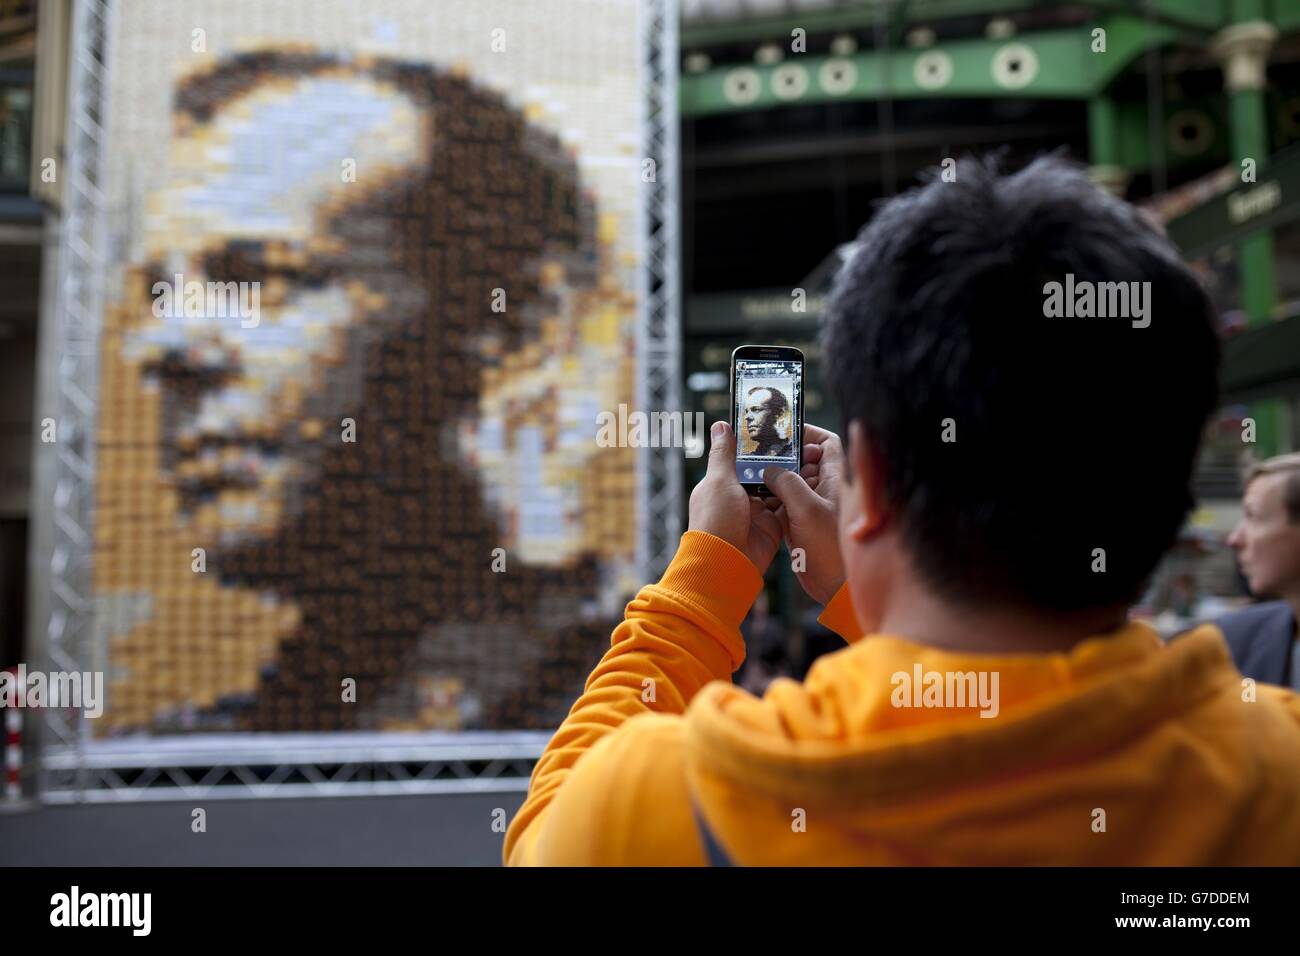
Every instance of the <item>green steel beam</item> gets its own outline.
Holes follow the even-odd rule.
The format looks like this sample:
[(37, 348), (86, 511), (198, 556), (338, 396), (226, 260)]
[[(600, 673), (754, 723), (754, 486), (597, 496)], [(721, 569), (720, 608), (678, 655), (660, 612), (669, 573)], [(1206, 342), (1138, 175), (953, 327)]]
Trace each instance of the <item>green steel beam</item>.
[(1099, 27), (1106, 31), (1106, 53), (1091, 54), (1090, 50), (1087, 62), (1090, 68), (1089, 79), (1093, 91), (1102, 92), (1138, 57), (1154, 46), (1161, 46), (1187, 39), (1200, 46), (1201, 38), (1190, 38), (1184, 32), (1167, 24), (1149, 23), (1131, 16), (1116, 15), (1101, 18), (1094, 24), (1086, 28), (1086, 35), (1090, 44), (1092, 30)]
[(1149, 17), (1152, 22), (1178, 30), (1195, 32), (1204, 35), (1212, 34), (1232, 22), (1228, 0), (1141, 0), (1087, 0), (1087, 6), (1101, 13), (1126, 16), (1141, 20)]
[(1264, 20), (1270, 20), (1275, 0), (1228, 0), (1233, 22), (1242, 22)]
[(686, 50), (731, 43), (790, 40), (792, 29), (804, 29), (809, 35), (868, 29), (875, 25), (881, 6), (889, 10), (889, 21), (899, 20), (905, 23), (927, 23), (964, 16), (986, 16), (1003, 15), (1043, 7), (1043, 0), (913, 0), (909, 3), (864, 1), (850, 6), (774, 16), (749, 17), (719, 22), (692, 22), (683, 24), (680, 36), (681, 49)]
[[(1251, 326), (1263, 326), (1271, 322), (1276, 301), (1275, 257), (1272, 230), (1265, 228), (1253, 233), (1236, 245), (1240, 304)], [(1235, 168), (1240, 169), (1243, 160), (1252, 159), (1260, 166), (1265, 166), (1269, 157), (1269, 125), (1267, 119), (1267, 97), (1264, 89), (1251, 87), (1229, 92), (1229, 119), (1232, 161)], [(1256, 435), (1257, 451), (1262, 458), (1278, 453), (1282, 421), (1280, 402), (1275, 399), (1264, 399), (1251, 404), (1250, 411), (1257, 424)], [(1243, 23), (1264, 20), (1270, 12), (1268, 0), (1231, 0), (1234, 22)]]
[(1118, 114), (1115, 101), (1104, 94), (1098, 94), (1088, 100), (1089, 160), (1093, 166), (1121, 166), (1121, 157)]
[[(693, 22), (682, 25), (681, 45), (684, 50), (734, 43), (790, 40), (793, 29), (801, 28), (811, 35), (873, 28), (882, 7), (888, 11), (890, 23), (903, 27), (920, 24), (929, 24), (960, 17), (989, 17), (1012, 14), (1053, 6), (1083, 7), (1095, 11), (1099, 16), (1114, 15), (1142, 20), (1149, 17), (1155, 23), (1177, 30), (1206, 36), (1245, 16), (1232, 14), (1233, 0), (1148, 0), (1087, 0), (882, 0), (862, 0), (851, 5), (830, 9), (805, 11), (801, 13), (741, 18), (716, 22)], [(1300, 28), (1300, 5), (1288, 0), (1267, 0), (1259, 0), (1265, 11), (1259, 18), (1274, 21), (1280, 30)]]
[[(1300, 30), (1300, 3), (1293, 0), (1152, 0), (1149, 8), (1140, 0), (1020, 0), (906, 0), (885, 4), (895, 30), (957, 17), (1006, 15), (1051, 5), (1086, 6), (1100, 16), (1125, 17), (1140, 21), (1149, 15), (1153, 22), (1179, 32), (1195, 34), (1203, 38), (1234, 22), (1256, 18), (1272, 22), (1283, 35)], [(681, 27), (681, 47), (686, 50), (738, 42), (789, 41), (793, 30), (799, 27), (811, 35), (873, 28), (881, 3), (869, 0), (849, 6), (826, 10), (812, 10), (798, 14), (745, 18), (721, 22), (692, 22)]]
[(1279, 4), (1275, 10), (1272, 20), (1274, 24), (1283, 35), (1300, 30), (1300, 3), (1289, 2)]
[(1283, 35), (1300, 29), (1300, 4), (1292, 0), (1150, 0), (1150, 7), (1145, 6), (1142, 0), (1084, 0), (1087, 6), (1098, 11), (1144, 18), (1149, 14), (1154, 21), (1176, 28), (1206, 33), (1213, 33), (1235, 22), (1250, 20), (1263, 20), (1273, 23)]
[[(893, 98), (1025, 97), (1032, 98), (1086, 99), (1105, 89), (1118, 73), (1151, 44), (1171, 42), (1178, 33), (1168, 26), (1150, 26), (1130, 18), (1114, 17), (1101, 23), (1107, 31), (1106, 53), (1092, 53), (1092, 26), (1023, 34), (1006, 40), (974, 39), (955, 41), (924, 50), (892, 49), (882, 56), (870, 49), (846, 58), (796, 54), (775, 65), (734, 64), (681, 78), (681, 112), (691, 117), (795, 105)], [(1022, 85), (997, 78), (996, 65), (1015, 59), (1015, 49), (1030, 49), (1032, 62), (1020, 57), (1020, 69), (1031, 69), (1032, 77)], [(926, 73), (927, 64), (939, 73)]]

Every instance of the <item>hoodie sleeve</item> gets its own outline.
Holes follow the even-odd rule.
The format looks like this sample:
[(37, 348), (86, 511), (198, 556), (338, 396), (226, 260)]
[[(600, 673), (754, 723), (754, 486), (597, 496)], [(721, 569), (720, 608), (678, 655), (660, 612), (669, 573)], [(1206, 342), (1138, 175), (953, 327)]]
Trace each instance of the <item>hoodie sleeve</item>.
[(836, 593), (832, 599), (824, 608), (818, 619), (819, 623), (834, 631), (848, 643), (853, 643), (860, 639), (862, 634), (858, 624), (850, 593), (846, 582)]
[[(626, 608), (624, 621), (612, 632), (611, 647), (588, 678), (583, 693), (539, 759), (532, 776), (528, 796), (507, 830), (503, 854), (507, 865), (548, 863), (547, 854), (539, 850), (548, 827), (562, 833), (574, 822), (548, 819), (550, 811), (581, 812), (584, 802), (567, 793), (562, 807), (552, 806), (586, 753), (633, 718), (648, 713), (681, 715), (697, 692), (712, 680), (727, 680), (744, 659), (744, 643), (738, 627), (762, 587), (762, 577), (746, 556), (718, 537), (690, 530), (684, 534), (677, 554), (658, 585), (646, 585)], [(611, 750), (606, 747), (590, 757), (598, 761)], [(600, 777), (589, 772), (582, 776), (589, 780)]]

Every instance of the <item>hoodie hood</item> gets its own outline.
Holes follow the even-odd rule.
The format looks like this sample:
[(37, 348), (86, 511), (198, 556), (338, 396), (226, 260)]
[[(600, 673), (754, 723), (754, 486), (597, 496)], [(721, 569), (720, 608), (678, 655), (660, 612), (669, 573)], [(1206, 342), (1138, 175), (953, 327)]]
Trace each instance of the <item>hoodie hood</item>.
[(687, 775), (700, 815), (731, 858), (739, 864), (864, 863), (996, 864), (1150, 862), (1300, 862), (1300, 815), (1280, 797), (1300, 789), (1300, 708), (1294, 693), (1245, 683), (1233, 666), (1219, 630), (1206, 625), (1166, 646), (1149, 626), (1134, 621), (1112, 634), (1086, 640), (1065, 654), (1001, 655), (953, 653), (891, 636), (871, 636), (818, 661), (804, 683), (778, 679), (761, 700), (719, 681), (701, 690), (685, 716)]

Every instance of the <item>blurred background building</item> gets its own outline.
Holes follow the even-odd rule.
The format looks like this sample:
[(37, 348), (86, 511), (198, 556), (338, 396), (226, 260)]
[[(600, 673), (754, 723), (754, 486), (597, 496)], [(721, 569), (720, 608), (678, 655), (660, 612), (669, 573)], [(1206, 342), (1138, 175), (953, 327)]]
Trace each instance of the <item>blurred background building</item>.
[[(1245, 595), (1224, 538), (1239, 516), (1239, 462), (1244, 450), (1263, 457), (1295, 449), (1300, 435), (1300, 92), (1300, 5), (1266, 0), (1113, 0), (1086, 4), (1037, 0), (904, 0), (876, 3), (803, 0), (685, 0), (681, 35), (684, 292), (684, 381), (688, 400), (714, 417), (725, 416), (728, 359), (735, 344), (760, 340), (799, 346), (809, 358), (806, 420), (838, 428), (819, 388), (816, 335), (819, 313), (844, 247), (871, 216), (873, 203), (917, 182), (920, 172), (962, 155), (1002, 151), (1012, 168), (1045, 151), (1060, 150), (1089, 166), (1097, 182), (1151, 212), (1210, 285), (1222, 315), (1226, 345), (1225, 406), (1207, 441), (1197, 487), (1201, 505), (1139, 610), (1169, 634)], [(794, 667), (806, 668), (810, 655), (797, 646), (812, 611), (787, 566), (771, 580), (775, 611), (790, 630)], [(1244, 419), (1253, 419), (1254, 444), (1242, 443)], [(688, 463), (688, 487), (700, 472), (700, 463)]]
[[(28, 715), (22, 788), (51, 802), (264, 795), (519, 792), (546, 737), (577, 693), (627, 595), (666, 563), (684, 519), (684, 494), (704, 468), (697, 449), (596, 449), (586, 425), (617, 405), (726, 417), (729, 354), (740, 343), (796, 344), (807, 355), (806, 420), (837, 429), (820, 378), (816, 330), (835, 268), (874, 206), (948, 159), (1000, 150), (1010, 167), (1057, 149), (1088, 165), (1100, 185), (1146, 208), (1209, 283), (1224, 318), (1225, 404), (1208, 437), (1198, 478), (1199, 507), (1138, 610), (1168, 632), (1247, 599), (1224, 538), (1238, 517), (1240, 459), (1300, 448), (1300, 3), (1280, 0), (543, 0), (529, 3), (284, 0), (0, 0), (0, 666), (103, 669), (110, 683), (106, 717), (95, 724), (61, 712)], [(737, 680), (757, 690), (836, 646), (781, 560), (745, 632), (752, 658)], [(261, 280), (266, 321), (257, 328), (150, 312), (152, 283), (176, 276)], [(340, 678), (359, 681), (359, 705), (340, 699)]]

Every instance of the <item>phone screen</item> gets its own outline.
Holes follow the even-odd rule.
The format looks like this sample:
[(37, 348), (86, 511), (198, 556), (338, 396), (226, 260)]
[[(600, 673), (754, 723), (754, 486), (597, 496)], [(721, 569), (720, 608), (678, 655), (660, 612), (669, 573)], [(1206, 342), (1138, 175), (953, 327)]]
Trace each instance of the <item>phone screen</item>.
[(737, 357), (734, 362), (734, 428), (737, 439), (736, 475), (742, 484), (762, 484), (765, 469), (775, 467), (798, 471), (800, 465), (801, 439), (800, 435), (803, 362), (798, 359), (762, 359)]

